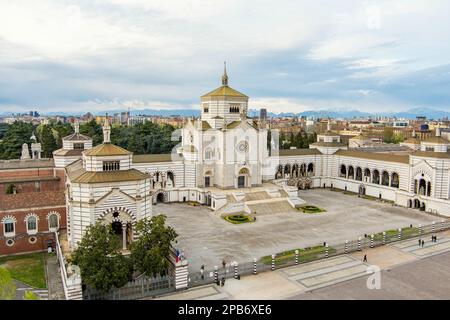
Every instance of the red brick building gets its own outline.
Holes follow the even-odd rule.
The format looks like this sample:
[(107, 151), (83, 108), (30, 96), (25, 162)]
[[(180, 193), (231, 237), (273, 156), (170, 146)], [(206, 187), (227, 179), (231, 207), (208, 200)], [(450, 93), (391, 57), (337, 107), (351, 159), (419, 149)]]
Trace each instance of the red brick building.
[(54, 246), (54, 231), (66, 228), (66, 204), (64, 190), (64, 172), (54, 168), (53, 160), (49, 159), (22, 160), (0, 161), (0, 255), (4, 255), (28, 252), (43, 251), (47, 250), (48, 246)]

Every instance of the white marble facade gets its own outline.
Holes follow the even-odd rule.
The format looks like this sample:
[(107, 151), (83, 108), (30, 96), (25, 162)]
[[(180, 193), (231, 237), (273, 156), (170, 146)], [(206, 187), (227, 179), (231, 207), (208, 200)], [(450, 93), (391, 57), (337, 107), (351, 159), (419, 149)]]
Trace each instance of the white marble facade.
[[(104, 128), (105, 141), (102, 145), (92, 148), (92, 139), (77, 133), (63, 139), (63, 148), (55, 152), (55, 166), (65, 167), (67, 179), (68, 228), (71, 246), (79, 241), (86, 227), (99, 220), (123, 227), (121, 234), (125, 249), (134, 236), (133, 227), (137, 220), (152, 215), (152, 206), (158, 202), (174, 202), (193, 201), (208, 205), (215, 211), (227, 204), (226, 196), (219, 190), (257, 187), (268, 181), (275, 181), (280, 184), (301, 189), (331, 187), (389, 200), (396, 204), (450, 216), (450, 143), (439, 136), (439, 129), (436, 137), (419, 143), (410, 143), (411, 153), (399, 155), (373, 152), (350, 148), (341, 142), (339, 135), (332, 132), (329, 127), (326, 133), (319, 134), (316, 142), (307, 149), (277, 150), (274, 140), (270, 144), (273, 150), (268, 150), (267, 128), (247, 117), (248, 97), (228, 86), (228, 75), (225, 70), (222, 80), (222, 86), (201, 97), (201, 118), (188, 120), (181, 132), (181, 142), (169, 155), (136, 155), (109, 143), (110, 128), (107, 123)], [(273, 132), (272, 139), (277, 140)]]

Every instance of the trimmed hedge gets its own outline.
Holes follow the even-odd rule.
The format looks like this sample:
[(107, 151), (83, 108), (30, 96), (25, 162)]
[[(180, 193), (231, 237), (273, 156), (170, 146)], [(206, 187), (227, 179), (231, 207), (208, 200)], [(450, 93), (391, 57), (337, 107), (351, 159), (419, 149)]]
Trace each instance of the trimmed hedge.
[(309, 214), (325, 212), (326, 210), (320, 208), (316, 206), (310, 205), (305, 205), (298, 208), (298, 210), (300, 210), (304, 213), (309, 213)]
[(229, 215), (224, 217), (225, 220), (231, 223), (236, 224), (240, 224), (249, 222), (253, 222), (253, 219), (248, 216), (242, 214), (239, 214), (235, 215)]

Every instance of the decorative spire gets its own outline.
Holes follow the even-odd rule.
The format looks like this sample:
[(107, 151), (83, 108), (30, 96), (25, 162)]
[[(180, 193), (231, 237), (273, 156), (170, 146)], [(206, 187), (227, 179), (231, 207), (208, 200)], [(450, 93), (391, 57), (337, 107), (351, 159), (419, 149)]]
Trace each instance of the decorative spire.
[(76, 134), (80, 133), (79, 132), (79, 124), (78, 120), (75, 120), (74, 125), (74, 129)]
[(436, 137), (440, 137), (441, 135), (441, 129), (439, 126), (435, 129), (436, 131)]
[(224, 63), (224, 73), (222, 77), (222, 85), (224, 86), (228, 86), (228, 78), (226, 70), (226, 60)]
[(331, 124), (330, 119), (328, 119), (327, 126), (327, 132), (331, 131)]
[(103, 139), (103, 143), (110, 143), (111, 128), (109, 124), (108, 116), (106, 113), (105, 120), (103, 127), (103, 134), (104, 138)]

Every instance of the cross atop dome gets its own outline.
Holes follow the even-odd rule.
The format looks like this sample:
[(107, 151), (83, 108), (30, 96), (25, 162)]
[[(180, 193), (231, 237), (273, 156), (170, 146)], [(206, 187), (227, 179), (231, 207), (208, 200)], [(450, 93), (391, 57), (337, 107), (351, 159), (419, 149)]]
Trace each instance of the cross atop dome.
[(224, 61), (224, 72), (222, 76), (222, 85), (224, 86), (228, 86), (228, 77), (226, 69), (226, 61)]

